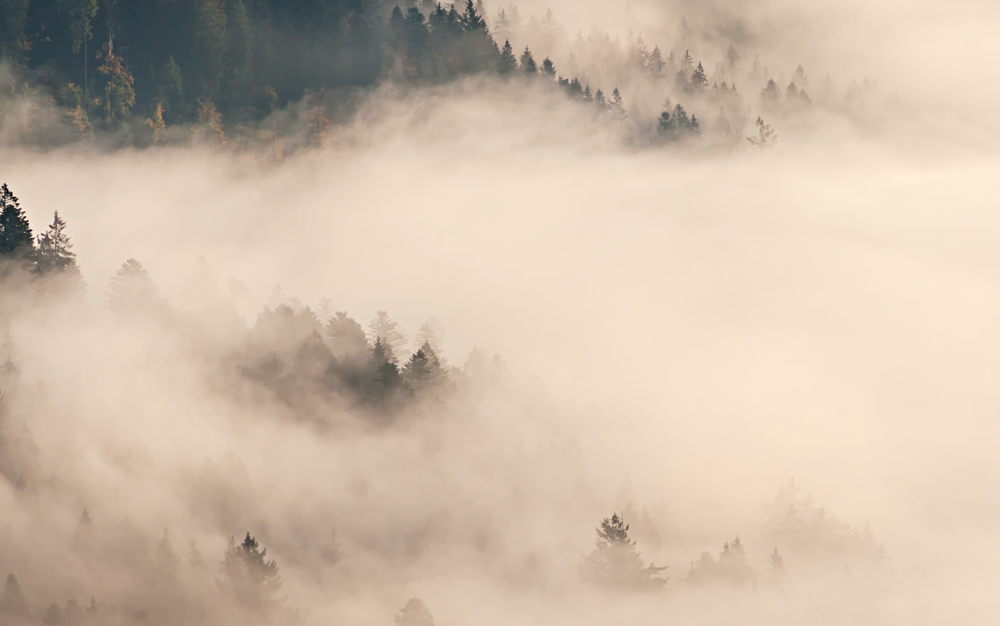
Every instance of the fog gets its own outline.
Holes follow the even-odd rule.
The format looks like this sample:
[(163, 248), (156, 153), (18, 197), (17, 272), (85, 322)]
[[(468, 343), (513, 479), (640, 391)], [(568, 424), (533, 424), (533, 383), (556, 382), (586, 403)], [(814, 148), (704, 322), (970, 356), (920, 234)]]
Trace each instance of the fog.
[[(666, 49), (683, 15), (708, 66), (725, 50), (705, 27), (719, 16), (746, 15), (747, 51), (787, 78), (803, 63), (816, 86), (829, 73), (838, 93), (869, 76), (880, 86), (864, 112), (821, 102), (809, 114), (774, 113), (778, 143), (760, 151), (749, 143), (760, 87), (744, 88), (746, 125), (735, 142), (654, 144), (606, 123), (553, 89), (478, 76), (424, 88), (386, 83), (362, 97), (356, 114), (315, 146), (280, 153), (187, 143), (141, 149), (10, 146), (0, 151), (0, 170), (39, 235), (56, 209), (65, 220), (87, 290), (81, 295), (38, 286), (17, 273), (0, 275), (0, 392), (0, 575), (15, 574), (28, 608), (0, 604), (0, 624), (348, 623), (389, 625), (410, 597), (424, 601), (438, 624), (750, 623), (900, 624), (981, 621), (996, 613), (998, 426), (1000, 230), (996, 110), (1000, 93), (991, 81), (1000, 15), (992, 3), (794, 3), (558, 3), (550, 3), (570, 38), (595, 24), (625, 42), (631, 31)], [(447, 382), (373, 405), (266, 374), (265, 354), (286, 374), (301, 366), (301, 336), (267, 317), (280, 307), (324, 324), (343, 310), (365, 328), (386, 310), (406, 339), (396, 351), (400, 371), (423, 342), (422, 325), (434, 328)], [(596, 525), (622, 513), (645, 563), (666, 567), (663, 587), (648, 593), (586, 580)], [(271, 611), (240, 600), (223, 562), (228, 540), (250, 533), (276, 562), (284, 583)], [(114, 309), (111, 278), (130, 257), (142, 262), (166, 303), (124, 313)], [(712, 581), (694, 565), (705, 551), (721, 562), (738, 535), (751, 569)], [(200, 305), (190, 285), (206, 261), (232, 299), (218, 310)], [(665, 96), (639, 79), (625, 77), (631, 129)], [(591, 77), (601, 75), (600, 61), (574, 58)], [(164, 575), (164, 530), (177, 560)], [(519, 4), (525, 23), (549, 5)], [(800, 513), (805, 524), (789, 532), (785, 509)], [(775, 548), (784, 556), (784, 576), (768, 560)], [(332, 336), (321, 337), (343, 364)]]

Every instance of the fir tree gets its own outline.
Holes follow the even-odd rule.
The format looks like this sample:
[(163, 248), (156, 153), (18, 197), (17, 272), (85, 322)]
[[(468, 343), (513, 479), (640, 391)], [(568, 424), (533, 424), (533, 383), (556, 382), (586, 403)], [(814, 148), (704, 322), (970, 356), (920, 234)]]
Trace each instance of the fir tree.
[(517, 67), (517, 61), (512, 50), (512, 47), (508, 39), (504, 44), (498, 64), (498, 73), (502, 76), (506, 76), (512, 73)]
[(759, 115), (755, 122), (758, 132), (757, 137), (747, 137), (747, 140), (754, 146), (760, 150), (764, 150), (770, 147), (776, 141), (777, 137), (773, 128), (768, 123), (767, 125)]
[(28, 260), (34, 255), (34, 240), (28, 219), (19, 204), (18, 198), (14, 196), (5, 183), (0, 188), (0, 258)]
[(616, 87), (613, 91), (610, 99), (608, 103), (608, 109), (610, 114), (618, 121), (623, 122), (627, 119), (628, 115), (624, 103), (624, 101), (618, 88)]
[(428, 608), (422, 600), (416, 597), (414, 597), (407, 601), (394, 620), (395, 626), (434, 626), (434, 619)]
[(649, 72), (654, 79), (658, 79), (662, 78), (665, 64), (660, 48), (657, 45), (650, 54), (649, 57), (648, 65), (647, 65)]
[(276, 561), (267, 559), (266, 548), (262, 549), (256, 539), (248, 532), (243, 542), (237, 545), (231, 536), (229, 545), (224, 554), (221, 570), (223, 577), (222, 583), (232, 594), (239, 603), (248, 608), (265, 612), (281, 605), (284, 599), (280, 596), (282, 581)]
[(114, 52), (112, 42), (110, 38), (102, 53), (104, 63), (98, 68), (98, 72), (106, 76), (107, 80), (105, 87), (105, 120), (110, 123), (115, 121), (128, 119), (135, 102), (134, 78), (125, 65), (122, 58)]
[(774, 581), (779, 581), (785, 578), (786, 574), (785, 568), (782, 556), (779, 553), (777, 547), (775, 547), (769, 556), (769, 564), (768, 577)]
[(520, 66), (522, 71), (529, 76), (534, 76), (538, 70), (537, 65), (529, 48), (526, 47), (520, 58)]
[(553, 63), (549, 58), (545, 58), (541, 66), (540, 71), (541, 74), (549, 78), (554, 78), (556, 74), (556, 70)]
[(377, 311), (376, 317), (371, 320), (368, 329), (368, 336), (370, 341), (373, 345), (380, 339), (387, 353), (388, 360), (394, 363), (396, 362), (396, 357), (404, 348), (406, 344), (406, 340), (404, 336), (397, 328), (397, 323), (388, 316), (387, 312), (383, 311)]
[(761, 98), (763, 106), (768, 106), (773, 105), (780, 101), (781, 97), (781, 91), (777, 84), (773, 79), (769, 79), (764, 87), (761, 91)]
[(601, 586), (611, 588), (641, 590), (651, 590), (661, 588), (667, 581), (659, 576), (666, 567), (645, 566), (633, 540), (628, 537), (628, 526), (617, 513), (610, 518), (605, 518), (596, 530), (597, 536), (595, 549), (584, 560), (581, 570), (581, 575), (583, 579)]
[(111, 280), (107, 294), (107, 302), (110, 309), (117, 314), (126, 314), (151, 309), (160, 303), (158, 291), (147, 270), (135, 258), (129, 258), (118, 270)]
[(65, 231), (66, 223), (56, 210), (54, 219), (47, 231), (38, 237), (37, 258), (37, 270), (42, 273), (61, 273), (66, 272), (80, 274), (76, 262), (76, 256), (72, 249), (72, 245)]
[(0, 613), (17, 616), (22, 616), (27, 614), (29, 607), (18, 580), (13, 573), (9, 573), (6, 580), (2, 597), (0, 597)]
[(690, 80), (690, 87), (696, 90), (701, 90), (705, 88), (708, 82), (702, 63), (700, 61), (692, 74)]

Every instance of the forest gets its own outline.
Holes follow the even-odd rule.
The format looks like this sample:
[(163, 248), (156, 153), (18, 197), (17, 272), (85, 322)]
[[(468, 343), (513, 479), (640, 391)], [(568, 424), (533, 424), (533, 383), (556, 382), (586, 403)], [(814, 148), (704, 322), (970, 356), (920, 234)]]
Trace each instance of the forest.
[[(475, 349), (461, 368), (444, 363), (433, 324), (424, 324), (414, 341), (414, 352), (386, 311), (379, 311), (366, 328), (343, 311), (316, 312), (292, 299), (262, 310), (253, 325), (245, 326), (234, 305), (244, 287), (234, 283), (223, 289), (206, 258), (199, 258), (184, 284), (185, 305), (177, 309), (162, 298), (148, 271), (135, 259), (125, 260), (103, 289), (103, 305), (120, 333), (165, 334), (172, 343), (192, 345), (201, 375), (211, 379), (216, 393), (236, 403), (272, 406), (267, 419), (303, 425), (311, 432), (343, 437), (356, 428), (379, 435), (419, 423), (438, 428), (437, 422), (455, 420), (451, 406), (461, 412), (469, 399), (510, 387), (510, 376), (501, 359)], [(0, 603), (0, 625), (232, 623), (306, 623), (295, 589), (324, 580), (343, 586), (367, 540), (363, 534), (336, 532), (313, 545), (288, 543), (260, 520), (260, 529), (231, 526), (256, 516), (254, 503), (245, 499), (246, 468), (230, 453), (220, 463), (206, 461), (189, 487), (194, 520), (229, 536), (219, 553), (166, 527), (158, 534), (125, 520), (105, 519), (85, 505), (71, 525), (50, 527), (43, 535), (45, 542), (68, 542), (65, 554), (46, 565), (71, 571), (84, 568), (55, 586), (47, 585), (43, 568), (27, 559), (17, 571), (8, 571)], [(869, 528), (859, 531), (804, 497), (793, 481), (780, 488), (755, 539), (769, 542), (766, 562), (753, 564), (740, 535), (724, 542), (717, 555), (705, 550), (687, 563), (655, 564), (644, 559), (639, 547), (663, 555), (663, 548), (684, 539), (662, 534), (647, 508), (637, 509), (628, 499), (622, 510), (600, 520), (592, 548), (575, 563), (579, 584), (610, 594), (658, 594), (708, 589), (784, 589), (792, 579), (806, 581), (852, 567), (878, 578), (888, 572), (888, 556)], [(56, 211), (49, 227), (35, 235), (19, 199), (5, 183), (0, 189), (0, 298), (5, 324), (64, 299), (78, 307), (87, 292), (64, 218)], [(34, 440), (28, 399), (36, 393), (21, 378), (15, 348), (7, 343), (0, 381), (0, 479), (17, 504), (31, 510), (51, 498), (62, 499), (67, 488), (45, 466), (45, 453)], [(457, 541), (446, 534), (424, 548), (382, 547), (375, 554), (390, 567)], [(412, 596), (394, 617), (396, 626), (429, 626), (436, 622), (421, 598)], [(271, 553), (258, 537), (261, 530), (277, 541), (278, 550)], [(7, 550), (14, 550), (14, 535), (1, 541)], [(474, 563), (491, 557), (480, 551)]]
[[(311, 0), (294, 3), (273, 3), (268, 0), (5, 0), (0, 13), (0, 48), (7, 70), (0, 80), (6, 84), (7, 142), (43, 148), (89, 141), (105, 148), (198, 142), (270, 151), (276, 155), (335, 141), (339, 131), (361, 111), (372, 108), (385, 86), (424, 89), (470, 80), (497, 80), (523, 88), (558, 90), (638, 146), (689, 143), (707, 134), (706, 145), (765, 149), (779, 139), (772, 122), (805, 116), (817, 108), (863, 123), (871, 123), (871, 103), (879, 97), (876, 83), (867, 79), (836, 88), (829, 75), (812, 86), (802, 66), (781, 58), (782, 71), (771, 71), (751, 49), (739, 49), (734, 41), (703, 43), (683, 18), (673, 39), (651, 47), (639, 35), (623, 42), (596, 28), (571, 40), (550, 10), (525, 22), (515, 5), (488, 7), (480, 0), (447, 5), (424, 0), (399, 3), (370, 0)], [(34, 102), (26, 116), (16, 104), (19, 99)], [(700, 47), (704, 58), (696, 58), (691, 49)]]

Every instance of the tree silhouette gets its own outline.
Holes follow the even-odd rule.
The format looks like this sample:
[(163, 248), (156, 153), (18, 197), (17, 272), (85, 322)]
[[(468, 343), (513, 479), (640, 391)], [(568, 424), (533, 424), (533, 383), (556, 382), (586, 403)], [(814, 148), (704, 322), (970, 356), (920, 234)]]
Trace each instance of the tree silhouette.
[(29, 607), (18, 580), (13, 573), (9, 573), (6, 580), (2, 597), (0, 597), (0, 613), (17, 616), (22, 616), (27, 614)]
[(540, 69), (540, 73), (545, 76), (549, 78), (554, 78), (556, 74), (556, 70), (554, 65), (552, 61), (547, 57), (543, 61)]
[(42, 273), (68, 273), (79, 274), (79, 269), (76, 263), (76, 256), (72, 249), (72, 244), (65, 232), (66, 223), (56, 210), (53, 221), (47, 231), (38, 237), (37, 258), (37, 270)]
[(758, 133), (756, 137), (746, 137), (752, 145), (761, 150), (767, 149), (776, 141), (777, 137), (773, 128), (768, 123), (767, 125), (759, 115), (754, 125), (758, 128)]
[(501, 52), (501, 55), (498, 64), (498, 73), (503, 76), (506, 76), (512, 73), (517, 67), (517, 61), (515, 57), (509, 40), (506, 40)]
[(667, 567), (645, 566), (633, 540), (628, 537), (628, 527), (617, 513), (610, 518), (605, 518), (596, 530), (597, 536), (595, 548), (584, 560), (580, 573), (583, 579), (603, 587), (616, 589), (651, 590), (661, 588), (667, 581), (658, 575)]
[(526, 46), (524, 51), (521, 56), (520, 61), (520, 67), (525, 74), (529, 76), (534, 76), (538, 71), (537, 65), (529, 48)]
[(145, 311), (149, 311), (160, 304), (160, 300), (156, 286), (152, 281), (147, 270), (135, 258), (129, 258), (118, 270), (111, 280), (107, 294), (107, 302), (110, 309), (117, 314), (129, 314)]
[(394, 620), (395, 626), (434, 626), (434, 619), (425, 603), (416, 596), (407, 601), (400, 611), (399, 615), (395, 616)]
[(0, 186), (0, 258), (4, 258), (20, 260), (28, 260), (32, 257), (34, 250), (34, 240), (28, 219), (20, 206), (18, 198), (11, 192), (6, 183)]
[(282, 581), (276, 561), (267, 559), (267, 549), (262, 549), (256, 539), (248, 532), (243, 542), (237, 545), (231, 536), (221, 567), (223, 586), (229, 590), (240, 604), (251, 609), (265, 612), (281, 605), (284, 599), (280, 596)]

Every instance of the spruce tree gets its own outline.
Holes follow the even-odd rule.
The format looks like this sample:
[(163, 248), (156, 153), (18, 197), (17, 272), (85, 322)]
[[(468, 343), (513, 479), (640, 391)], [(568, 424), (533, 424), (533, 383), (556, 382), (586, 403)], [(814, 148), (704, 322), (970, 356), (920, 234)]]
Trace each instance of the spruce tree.
[(434, 619), (425, 603), (416, 596), (407, 601), (401, 610), (399, 615), (394, 618), (395, 626), (434, 626)]
[(618, 88), (616, 87), (613, 91), (610, 99), (608, 103), (609, 112), (617, 121), (624, 122), (628, 116), (624, 103), (624, 101)]
[(9, 573), (6, 580), (2, 597), (0, 597), (0, 613), (17, 616), (25, 615), (28, 611), (28, 604), (22, 590), (19, 582), (13, 573)]
[(609, 589), (653, 590), (661, 588), (667, 581), (658, 575), (667, 567), (645, 566), (633, 540), (628, 537), (628, 526), (616, 512), (612, 517), (604, 519), (596, 530), (597, 536), (595, 548), (585, 559), (580, 571), (582, 579)]
[(540, 69), (540, 73), (545, 76), (551, 79), (555, 77), (556, 70), (552, 61), (548, 57), (544, 59)]
[(708, 82), (702, 63), (700, 61), (692, 74), (690, 80), (690, 84), (693, 89), (698, 90), (704, 89)]
[(0, 258), (23, 260), (28, 260), (34, 255), (34, 240), (28, 219), (19, 204), (18, 198), (13, 195), (6, 183), (0, 186)]
[(502, 50), (498, 65), (498, 73), (502, 76), (506, 76), (512, 73), (517, 67), (517, 61), (513, 52), (509, 40), (506, 40)]
[(231, 536), (222, 563), (223, 585), (242, 606), (258, 611), (266, 612), (279, 606), (284, 602), (281, 596), (282, 580), (275, 560), (268, 560), (266, 548), (261, 548), (257, 540), (248, 532), (242, 543), (236, 544)]
[(79, 269), (76, 263), (76, 256), (72, 249), (72, 244), (65, 233), (66, 223), (56, 210), (53, 221), (47, 231), (38, 237), (37, 258), (37, 268), (40, 273), (57, 273), (68, 272), (79, 274)]
[(107, 294), (107, 302), (112, 311), (118, 314), (125, 314), (132, 313), (153, 308), (160, 303), (158, 291), (147, 270), (135, 258), (129, 258), (119, 269), (111, 279)]
[(521, 56), (520, 63), (521, 70), (528, 76), (533, 76), (537, 73), (538, 69), (537, 65), (529, 48), (526, 46), (524, 51)]

